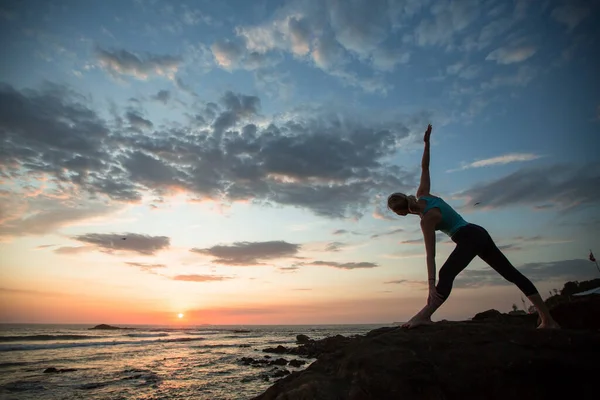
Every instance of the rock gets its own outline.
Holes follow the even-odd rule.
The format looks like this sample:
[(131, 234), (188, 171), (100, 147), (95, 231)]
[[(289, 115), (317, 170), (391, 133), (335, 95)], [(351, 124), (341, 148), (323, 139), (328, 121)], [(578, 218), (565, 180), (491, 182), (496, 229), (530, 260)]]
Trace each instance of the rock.
[(574, 300), (556, 305), (550, 311), (553, 317), (559, 324), (563, 328), (573, 329), (600, 330), (600, 295), (589, 295), (578, 298), (573, 296)]
[(269, 364), (270, 365), (281, 365), (279, 366), (287, 365), (288, 363), (288, 361), (286, 359), (282, 358), (278, 358), (278, 359), (270, 361)]
[(476, 314), (472, 319), (473, 321), (488, 320), (492, 319), (497, 319), (501, 318), (502, 314), (498, 310), (492, 309)]
[[(358, 400), (392, 399), (465, 400), (478, 399), (503, 400), (508, 398), (533, 400), (554, 398), (559, 394), (566, 398), (580, 399), (595, 398), (597, 394), (597, 363), (600, 358), (600, 333), (591, 331), (557, 330), (535, 330), (535, 319), (501, 315), (502, 322), (495, 322), (498, 313), (490, 313), (493, 319), (458, 322), (441, 322), (412, 329), (404, 329), (399, 327), (381, 328), (366, 335), (348, 340), (331, 341), (315, 362), (302, 371), (295, 372), (279, 380), (254, 400), (352, 399)], [(515, 323), (504, 323), (505, 318), (516, 318)], [(335, 350), (332, 343), (336, 343), (340, 346)]]
[(527, 315), (527, 313), (523, 310), (510, 310), (512, 311), (508, 312), (508, 315)]
[(301, 335), (297, 335), (296, 338), (297, 343), (302, 344), (306, 344), (311, 342), (311, 339), (307, 336), (303, 334), (299, 334)]
[(291, 367), (300, 367), (305, 364), (306, 364), (306, 361), (294, 359), (288, 362), (290, 363), (288, 365)]
[(125, 329), (129, 330), (134, 329), (136, 328), (125, 328), (117, 327), (105, 324), (101, 324), (92, 328), (88, 328), (88, 330), (118, 330)]
[(288, 349), (285, 347), (281, 345), (279, 345), (275, 348), (269, 348), (263, 349), (263, 352), (274, 353), (278, 354), (282, 354), (288, 352)]
[(72, 372), (77, 371), (77, 369), (71, 368), (62, 369), (58, 369), (54, 367), (49, 367), (44, 370), (43, 373), (61, 373)]
[(276, 378), (282, 377), (290, 374), (290, 372), (286, 369), (278, 369), (278, 370), (272, 373), (271, 376), (271, 377)]

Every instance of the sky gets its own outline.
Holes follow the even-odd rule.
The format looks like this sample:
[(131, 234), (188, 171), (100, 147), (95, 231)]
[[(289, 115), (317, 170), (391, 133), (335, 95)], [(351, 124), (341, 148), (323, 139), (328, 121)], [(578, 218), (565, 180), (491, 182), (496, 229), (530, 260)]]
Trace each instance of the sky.
[[(515, 267), (532, 280), (544, 298), (568, 281), (598, 278), (600, 274), (588, 257), (590, 249), (600, 255), (599, 237), (600, 215), (600, 124), (599, 1), (418, 0), (166, 1), (162, 0), (78, 1), (6, 1), (0, 4), (0, 323), (170, 324), (302, 324), (389, 323), (407, 320), (424, 305), (428, 294), (425, 252), (418, 216), (399, 217), (386, 208), (386, 197), (393, 192), (415, 193), (419, 182), (424, 129), (431, 123), (431, 192), (451, 204), (468, 221), (485, 227)], [(521, 308), (522, 292), (477, 258), (456, 279), (451, 296), (432, 319), (464, 320), (491, 307), (507, 313), (515, 302)], [(438, 231), (436, 250), (437, 271), (455, 246), (448, 237)]]

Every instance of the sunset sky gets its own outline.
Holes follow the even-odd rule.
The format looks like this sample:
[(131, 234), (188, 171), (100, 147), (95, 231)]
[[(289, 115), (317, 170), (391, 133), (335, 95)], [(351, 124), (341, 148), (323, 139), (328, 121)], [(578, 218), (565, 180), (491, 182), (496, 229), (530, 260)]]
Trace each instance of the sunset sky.
[[(600, 108), (599, 1), (444, 1), (416, 0), (172, 1), (160, 0), (78, 1), (7, 1), (0, 4), (0, 322), (151, 324), (283, 324), (384, 323), (407, 320), (423, 306), (427, 298), (425, 252), (417, 215), (400, 218), (384, 207), (387, 196), (396, 190), (415, 194), (419, 179), (423, 131), (433, 124), (431, 156), (432, 193), (443, 197), (469, 221), (484, 226), (514, 265), (534, 282), (544, 298), (567, 281), (600, 278), (600, 274), (588, 257), (590, 249), (600, 256)], [(477, 258), (456, 280), (452, 294), (433, 319), (465, 319), (492, 307), (507, 312), (514, 302), (521, 306), (521, 292)], [(436, 257), (438, 272), (455, 245), (439, 232)]]

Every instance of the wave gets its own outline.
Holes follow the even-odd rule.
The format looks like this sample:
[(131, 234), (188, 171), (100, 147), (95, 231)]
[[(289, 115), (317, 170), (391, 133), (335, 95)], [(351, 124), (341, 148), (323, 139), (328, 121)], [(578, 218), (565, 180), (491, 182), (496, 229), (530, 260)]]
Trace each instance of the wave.
[(83, 340), (95, 338), (98, 336), (82, 335), (67, 335), (40, 335), (18, 336), (0, 336), (0, 342), (33, 341), (39, 341), (62, 340)]
[(147, 334), (141, 333), (132, 333), (130, 334), (126, 334), (123, 336), (132, 337), (137, 337), (141, 338), (148, 337), (148, 338), (153, 337), (166, 337), (170, 335), (167, 333), (145, 333)]
[(126, 340), (122, 341), (105, 341), (83, 342), (58, 343), (38, 344), (6, 344), (4, 345), (0, 344), (0, 352), (17, 351), (24, 351), (67, 348), (80, 347), (96, 347), (107, 346), (130, 345), (142, 345), (162, 343), (166, 343), (187, 342), (204, 340), (204, 338), (174, 338), (170, 339), (143, 340), (135, 341)]

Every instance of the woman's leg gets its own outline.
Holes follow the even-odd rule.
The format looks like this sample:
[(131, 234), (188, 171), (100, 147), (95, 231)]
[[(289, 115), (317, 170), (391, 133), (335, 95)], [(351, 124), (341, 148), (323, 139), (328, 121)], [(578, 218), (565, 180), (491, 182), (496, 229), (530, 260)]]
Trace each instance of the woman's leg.
[(553, 319), (546, 305), (542, 299), (533, 283), (513, 266), (501, 251), (495, 244), (487, 231), (484, 230), (489, 243), (485, 250), (480, 253), (479, 257), (494, 269), (506, 280), (515, 284), (528, 298), (533, 304), (537, 310), (541, 320), (540, 328), (559, 328), (559, 326)]
[(443, 304), (450, 294), (454, 280), (459, 273), (464, 270), (477, 254), (476, 248), (467, 243), (465, 244), (458, 244), (443, 265), (439, 272), (439, 280), (437, 286), (434, 288), (437, 293), (430, 293), (427, 303), (422, 310), (409, 320), (403, 327), (413, 328), (417, 326), (431, 323), (431, 317), (436, 310)]

